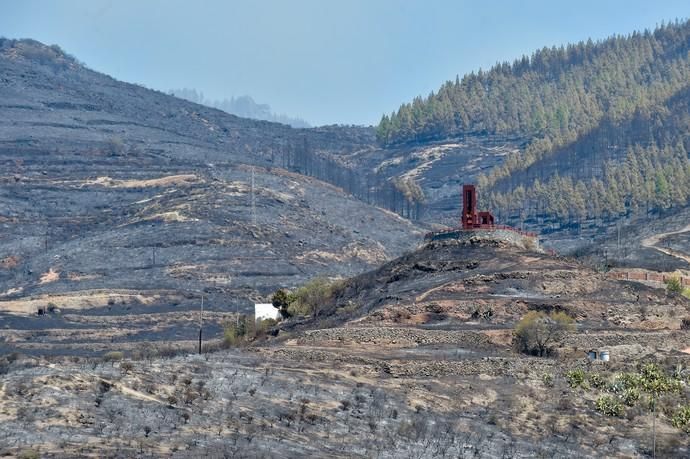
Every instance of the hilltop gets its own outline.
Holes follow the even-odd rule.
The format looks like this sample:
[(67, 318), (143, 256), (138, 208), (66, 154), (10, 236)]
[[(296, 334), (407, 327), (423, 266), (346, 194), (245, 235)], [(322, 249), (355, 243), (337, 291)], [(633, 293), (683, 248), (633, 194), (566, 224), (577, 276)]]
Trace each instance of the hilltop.
[(650, 221), (688, 206), (690, 175), (688, 128), (690, 62), (688, 58), (690, 21), (676, 21), (656, 28), (594, 42), (590, 40), (558, 47), (546, 47), (520, 58), (446, 82), (436, 91), (403, 104), (391, 114), (383, 116), (376, 132), (381, 147), (349, 155), (351, 163), (397, 181), (404, 190), (408, 181), (419, 187), (424, 197), (422, 219), (447, 224), (454, 222), (460, 184), (475, 181), (484, 192), (480, 197), (504, 223), (542, 232), (547, 240), (571, 239), (556, 247), (563, 250), (578, 237), (596, 238), (618, 222), (625, 223), (633, 219)]

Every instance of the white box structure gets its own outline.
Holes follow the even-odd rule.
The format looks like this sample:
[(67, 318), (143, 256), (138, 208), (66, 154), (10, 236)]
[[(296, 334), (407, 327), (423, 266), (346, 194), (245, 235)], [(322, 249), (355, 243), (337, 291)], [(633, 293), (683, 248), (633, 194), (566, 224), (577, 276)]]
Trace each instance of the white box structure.
[(274, 307), (271, 303), (266, 303), (262, 304), (255, 304), (255, 321), (264, 320), (269, 319), (280, 320), (281, 316), (279, 309)]

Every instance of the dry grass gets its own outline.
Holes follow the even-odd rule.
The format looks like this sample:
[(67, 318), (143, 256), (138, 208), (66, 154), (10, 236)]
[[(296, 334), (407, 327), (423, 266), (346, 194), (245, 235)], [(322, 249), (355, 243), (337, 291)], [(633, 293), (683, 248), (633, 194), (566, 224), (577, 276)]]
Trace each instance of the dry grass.
[(141, 219), (144, 221), (155, 220), (160, 220), (166, 223), (181, 222), (198, 221), (198, 219), (186, 216), (178, 211), (170, 211), (154, 214)]
[(39, 281), (39, 284), (45, 284), (49, 283), (54, 282), (60, 279), (60, 274), (57, 270), (56, 272), (51, 266), (47, 272), (42, 274)]
[(110, 188), (134, 188), (157, 187), (184, 186), (200, 183), (201, 179), (196, 175), (192, 174), (182, 174), (178, 175), (167, 176), (153, 179), (135, 180), (120, 180), (111, 178), (107, 176), (98, 177), (97, 179), (84, 182), (84, 185), (93, 185), (102, 186)]
[(106, 306), (109, 301), (122, 302), (126, 302), (137, 301), (143, 304), (149, 304), (159, 299), (161, 294), (159, 292), (148, 294), (139, 291), (121, 290), (85, 290), (59, 294), (47, 295), (43, 295), (32, 297), (28, 297), (16, 300), (0, 301), (0, 311), (9, 313), (22, 314), (35, 314), (39, 307), (44, 307), (49, 303), (53, 303), (64, 309), (74, 309), (81, 310)]
[(0, 260), (0, 268), (5, 269), (12, 269), (14, 268), (19, 264), (20, 258), (16, 256), (9, 256)]
[(90, 280), (102, 277), (104, 276), (100, 274), (86, 274), (75, 272), (71, 272), (67, 274), (67, 279), (71, 281), (77, 282), (79, 281)]
[(342, 250), (336, 252), (317, 250), (308, 251), (296, 257), (296, 259), (302, 261), (306, 260), (323, 263), (341, 262), (346, 260), (355, 258), (370, 264), (379, 264), (385, 262), (388, 258), (384, 247), (376, 241), (374, 246), (370, 248), (358, 242), (353, 242), (342, 248)]

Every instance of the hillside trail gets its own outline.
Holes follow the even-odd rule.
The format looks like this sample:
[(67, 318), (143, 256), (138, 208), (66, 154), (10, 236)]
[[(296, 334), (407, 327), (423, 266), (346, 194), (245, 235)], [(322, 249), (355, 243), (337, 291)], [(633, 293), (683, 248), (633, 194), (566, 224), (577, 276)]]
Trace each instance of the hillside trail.
[(676, 250), (657, 246), (658, 243), (664, 238), (672, 235), (690, 232), (690, 224), (679, 230), (663, 233), (659, 233), (641, 240), (641, 244), (645, 247), (651, 248), (673, 257), (678, 258), (690, 263), (690, 255), (685, 254)]

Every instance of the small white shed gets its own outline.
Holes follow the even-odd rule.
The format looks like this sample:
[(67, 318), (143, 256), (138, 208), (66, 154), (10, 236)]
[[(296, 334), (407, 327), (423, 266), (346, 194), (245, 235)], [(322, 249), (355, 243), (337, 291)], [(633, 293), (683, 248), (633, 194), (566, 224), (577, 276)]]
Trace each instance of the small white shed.
[(270, 303), (265, 303), (261, 304), (255, 304), (255, 319), (256, 321), (269, 319), (280, 320), (281, 316), (279, 309), (275, 307)]
[(599, 350), (593, 349), (595, 350), (590, 350), (587, 354), (590, 361), (601, 361), (606, 362), (610, 361), (610, 352), (607, 350)]

